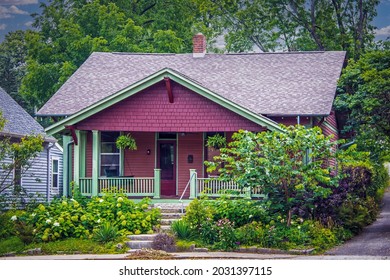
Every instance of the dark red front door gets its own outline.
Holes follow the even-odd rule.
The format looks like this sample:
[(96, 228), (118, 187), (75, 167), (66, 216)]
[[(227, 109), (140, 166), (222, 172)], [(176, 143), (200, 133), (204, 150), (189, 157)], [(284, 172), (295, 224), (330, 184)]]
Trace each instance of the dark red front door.
[(161, 195), (172, 196), (176, 195), (176, 142), (162, 141), (158, 143), (159, 154), (158, 152), (158, 163), (161, 170)]

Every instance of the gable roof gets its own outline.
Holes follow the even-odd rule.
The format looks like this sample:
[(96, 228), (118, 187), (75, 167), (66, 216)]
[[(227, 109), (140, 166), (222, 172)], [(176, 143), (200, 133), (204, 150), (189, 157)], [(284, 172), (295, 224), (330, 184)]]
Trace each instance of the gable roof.
[(282, 131), (283, 129), (274, 121), (268, 118), (258, 114), (256, 114), (247, 109), (240, 106), (222, 97), (197, 84), (173, 70), (171, 69), (163, 69), (125, 88), (114, 94), (103, 99), (92, 105), (87, 107), (76, 113), (54, 124), (46, 129), (47, 133), (50, 135), (60, 132), (67, 126), (73, 125), (107, 108), (161, 81), (165, 78), (169, 78), (174, 81), (227, 109), (236, 113), (253, 122), (272, 130), (277, 130)]
[(45, 135), (44, 128), (32, 117), (9, 95), (0, 87), (0, 111), (2, 111), (3, 117), (7, 120), (4, 129), (0, 133), (0, 134), (4, 134), (21, 137), (26, 135), (33, 134), (38, 134)]
[(322, 116), (330, 114), (336, 89), (337, 82), (344, 62), (345, 52), (313, 52), (279, 53), (233, 54), (207, 54), (202, 58), (193, 58), (192, 54), (144, 54), (110, 53), (97, 52), (92, 54), (44, 106), (38, 111), (38, 115), (47, 116), (55, 116), (72, 115), (144, 79), (165, 68), (169, 68), (211, 92), (256, 114), (271, 115), (313, 115)]

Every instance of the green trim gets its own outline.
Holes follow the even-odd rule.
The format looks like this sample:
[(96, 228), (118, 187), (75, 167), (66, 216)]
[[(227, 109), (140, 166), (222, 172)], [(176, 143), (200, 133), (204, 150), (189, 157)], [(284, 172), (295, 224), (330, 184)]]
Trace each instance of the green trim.
[(71, 169), (70, 168), (70, 164), (71, 164), (70, 160), (68, 156), (68, 143), (70, 143), (72, 139), (72, 137), (71, 136), (63, 135), (63, 196), (67, 197), (69, 193), (69, 184), (70, 180), (69, 175)]
[(78, 140), (78, 145), (74, 144), (74, 160), (73, 166), (74, 182), (78, 185), (79, 185), (80, 171), (80, 148), (81, 150), (80, 143), (80, 131), (76, 129), (75, 133)]
[[(120, 176), (124, 176), (124, 172), (125, 160), (124, 162), (125, 153), (124, 149), (120, 149), (120, 166), (119, 170)], [(122, 132), (120, 132), (120, 135), (124, 135), (124, 133)]]
[(86, 176), (86, 148), (87, 132), (85, 131), (80, 131), (79, 145), (80, 145), (80, 171), (79, 175), (81, 179), (82, 178)]
[(51, 126), (45, 129), (48, 135), (52, 135), (61, 131), (64, 130), (66, 125), (73, 125), (107, 108), (141, 91), (163, 80), (164, 77), (168, 77), (176, 82), (206, 98), (234, 112), (255, 123), (266, 127), (271, 130), (283, 131), (277, 123), (261, 115), (256, 114), (240, 106), (205, 88), (169, 69), (163, 69), (150, 76), (124, 89), (117, 92), (117, 93), (105, 98), (73, 115), (66, 118)]
[(99, 156), (100, 136), (100, 131), (94, 130), (92, 131), (93, 135), (93, 139), (92, 156), (92, 196), (97, 196), (98, 194), (98, 189), (99, 169)]
[(196, 169), (190, 169), (190, 194), (189, 199), (195, 199), (197, 195), (196, 192), (197, 188), (196, 183), (197, 185), (197, 174)]
[(160, 198), (161, 184), (161, 169), (156, 169), (158, 168), (154, 169), (154, 194), (153, 198), (155, 199), (159, 199)]

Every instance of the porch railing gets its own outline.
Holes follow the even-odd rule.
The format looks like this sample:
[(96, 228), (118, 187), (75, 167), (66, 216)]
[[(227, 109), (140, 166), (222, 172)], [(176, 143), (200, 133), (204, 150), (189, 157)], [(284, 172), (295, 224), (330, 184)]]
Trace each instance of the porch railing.
[(216, 177), (210, 177), (208, 178), (197, 178), (196, 181), (197, 193), (199, 197), (200, 194), (204, 194), (210, 197), (218, 197), (225, 194), (229, 195), (233, 197), (238, 197), (259, 198), (264, 197), (264, 195), (261, 191), (261, 187), (251, 189), (245, 188), (241, 188), (236, 182), (232, 181), (223, 181)]
[(133, 178), (133, 177), (112, 177), (108, 178), (98, 178), (98, 190), (99, 194), (104, 192), (117, 191), (121, 192), (129, 196), (154, 196), (154, 177)]
[(88, 196), (92, 195), (92, 178), (80, 178), (79, 181), (79, 185), (81, 194), (84, 195)]

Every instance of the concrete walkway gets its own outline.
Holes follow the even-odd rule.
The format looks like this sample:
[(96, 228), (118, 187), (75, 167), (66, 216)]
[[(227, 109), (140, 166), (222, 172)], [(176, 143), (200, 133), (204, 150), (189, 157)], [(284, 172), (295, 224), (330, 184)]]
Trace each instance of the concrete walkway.
[(348, 241), (342, 245), (329, 250), (326, 254), (338, 256), (342, 255), (347, 256), (359, 256), (363, 255), (368, 256), (386, 256), (390, 257), (390, 187), (385, 193), (382, 204), (382, 209), (380, 214), (377, 220), (372, 224), (368, 226), (364, 229), (362, 233)]

